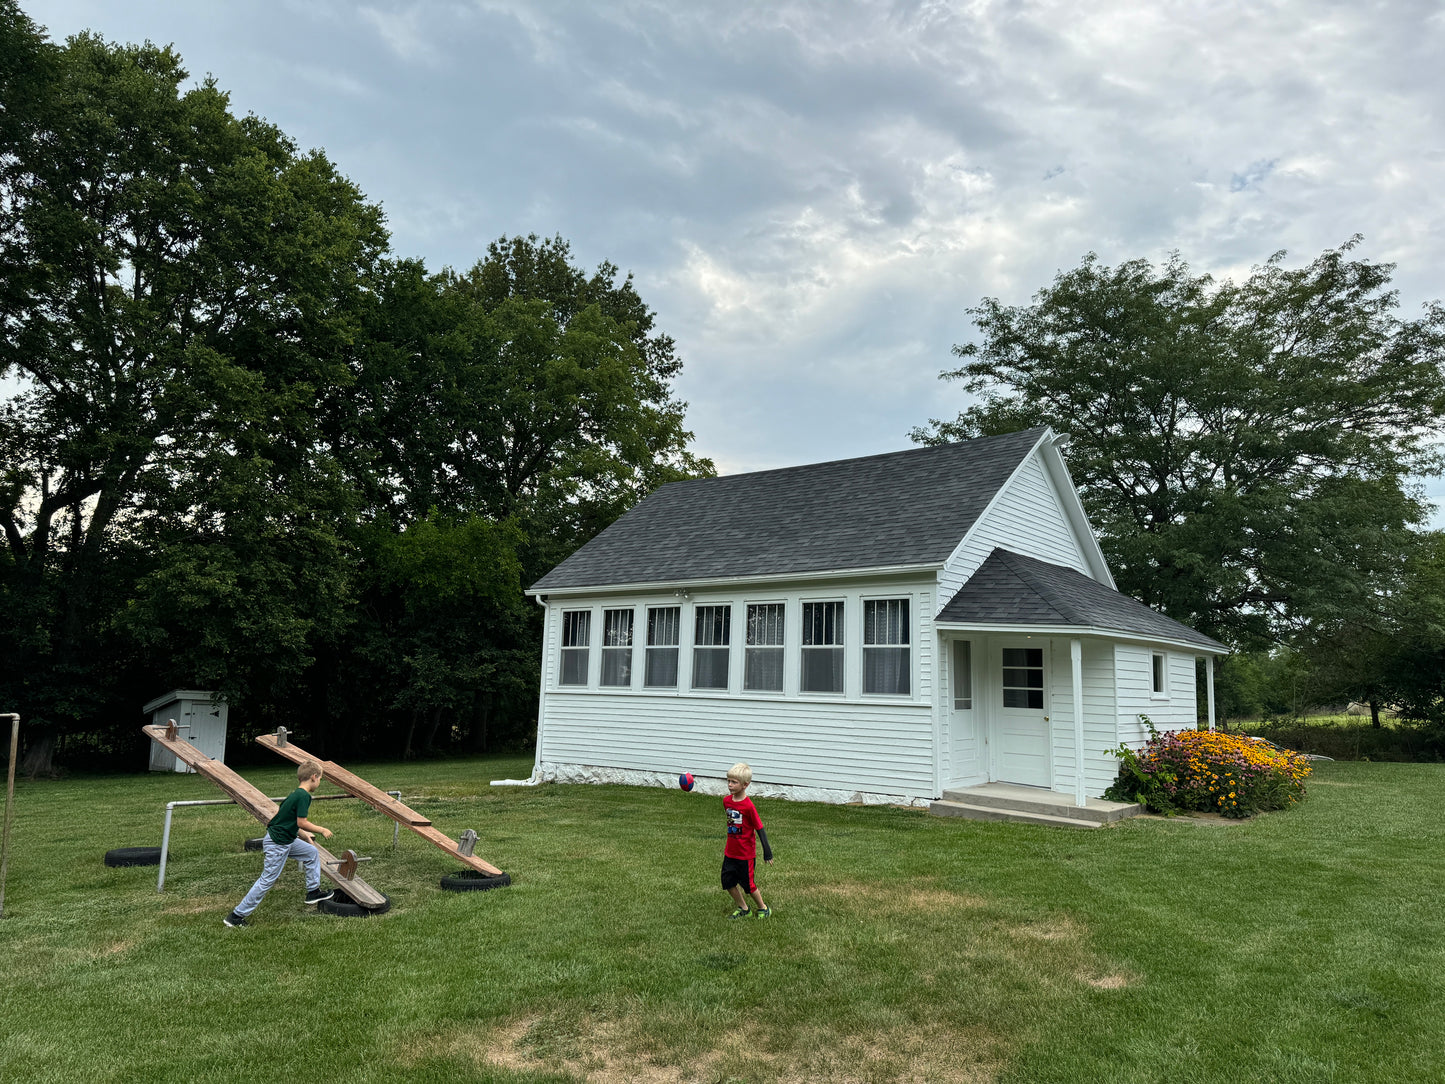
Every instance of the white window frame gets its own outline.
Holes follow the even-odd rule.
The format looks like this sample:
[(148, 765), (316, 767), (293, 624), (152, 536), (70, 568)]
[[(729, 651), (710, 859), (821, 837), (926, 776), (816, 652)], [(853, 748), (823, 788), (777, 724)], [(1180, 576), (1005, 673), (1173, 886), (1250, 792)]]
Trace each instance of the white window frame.
[[(732, 631), (731, 613), (734, 603), (729, 602), (698, 602), (694, 604), (692, 616), (692, 643), (690, 675), (690, 689), (695, 692), (722, 694), (730, 692), (733, 673), (731, 665)], [(698, 626), (703, 610), (720, 609), (724, 611), (724, 640), (720, 643), (698, 643)], [(698, 686), (698, 665), (700, 652), (723, 656), (725, 681), (722, 685)]]
[[(912, 699), (917, 683), (913, 671), (916, 654), (913, 650), (913, 625), (915, 600), (911, 594), (865, 597), (859, 600), (859, 641), (861, 653), (859, 667), (860, 690), (863, 696), (896, 699)], [(908, 688), (903, 692), (869, 690), (867, 686), (869, 675), (868, 659), (870, 651), (887, 651), (899, 653), (906, 652), (906, 662), (902, 672), (907, 681)], [(898, 602), (905, 609), (898, 627), (904, 639), (899, 642), (868, 642), (869, 627), (868, 618), (869, 607)]]
[[(557, 685), (562, 688), (587, 688), (590, 683), (590, 634), (592, 609), (561, 610), (561, 623), (559, 635), (559, 645)], [(566, 680), (568, 654), (580, 654), (582, 661), (582, 678), (580, 682)], [(576, 627), (580, 624), (582, 634), (581, 643), (568, 643), (569, 631), (575, 635)], [(576, 618), (581, 620), (570, 624), (569, 618)]]
[[(602, 612), (602, 636), (600, 642), (600, 652), (601, 662), (598, 687), (609, 689), (630, 689), (634, 682), (634, 652), (636, 637), (636, 607), (604, 608)], [(626, 615), (626, 643), (610, 643), (616, 630), (613, 624), (613, 615)], [(609, 661), (618, 664), (625, 674), (626, 681), (608, 681)]]
[[(786, 601), (779, 599), (748, 601), (744, 603), (744, 626), (742, 686), (744, 692), (777, 695), (783, 695), (786, 688), (787, 666), (786, 654), (788, 622)], [(777, 688), (749, 686), (749, 662), (765, 654), (776, 657), (778, 682)], [(754, 610), (763, 608), (777, 609), (777, 640), (764, 643), (753, 643), (755, 629), (753, 615)]]
[[(1043, 647), (1015, 643), (1003, 645), (998, 656), (999, 706), (1008, 710), (1046, 711), (1048, 701), (1048, 659)], [(1010, 670), (1039, 671), (1040, 681), (1039, 686), (1008, 684), (1003, 675)], [(1009, 651), (1039, 651), (1039, 663), (1036, 667), (1026, 661), (1023, 666), (1009, 666), (1006, 656)], [(1038, 694), (1039, 704), (1008, 705), (1006, 701), (1009, 692), (1024, 692), (1026, 697)]]
[(1166, 701), (1170, 699), (1169, 664), (1169, 657), (1167, 652), (1152, 651), (1150, 656), (1151, 664), (1151, 698), (1155, 700)]
[[(801, 599), (799, 614), (799, 641), (798, 688), (800, 696), (842, 697), (846, 694), (848, 669), (846, 624), (848, 613), (847, 599), (842, 598), (827, 597)], [(806, 662), (808, 654), (815, 651), (834, 653), (841, 659), (838, 670), (840, 680), (838, 689), (833, 690), (807, 689), (805, 678), (807, 673)], [(811, 606), (839, 606), (833, 625), (834, 641), (822, 644), (807, 644), (806, 639), (808, 628), (807, 609)]]
[[(681, 670), (681, 635), (683, 607), (676, 604), (663, 604), (646, 606), (646, 641), (643, 674), (643, 689), (676, 691)], [(673, 664), (673, 681), (668, 684), (652, 684), (649, 680), (652, 670), (652, 660), (669, 650), (672, 654)], [(652, 614), (671, 610), (674, 616), (672, 631), (673, 638), (671, 643), (653, 643), (654, 623)]]

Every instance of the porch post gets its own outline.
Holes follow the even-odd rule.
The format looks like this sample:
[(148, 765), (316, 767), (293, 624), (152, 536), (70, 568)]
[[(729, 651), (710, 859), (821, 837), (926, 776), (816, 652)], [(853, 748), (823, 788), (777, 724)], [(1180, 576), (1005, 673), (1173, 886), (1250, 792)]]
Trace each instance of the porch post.
[(1206, 676), (1208, 719), (1208, 729), (1213, 732), (1216, 728), (1216, 714), (1215, 699), (1213, 657), (1209, 656), (1205, 658), (1206, 666)]
[(1086, 806), (1085, 771), (1082, 665), (1081, 639), (1072, 638), (1070, 644), (1076, 766), (1075, 777), (1075, 804), (1079, 807)]

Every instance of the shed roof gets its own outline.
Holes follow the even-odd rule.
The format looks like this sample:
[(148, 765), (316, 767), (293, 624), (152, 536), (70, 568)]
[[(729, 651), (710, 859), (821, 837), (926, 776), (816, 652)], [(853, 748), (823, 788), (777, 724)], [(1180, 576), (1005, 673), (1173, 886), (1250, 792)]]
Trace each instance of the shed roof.
[(714, 478), (664, 484), (534, 584), (533, 592), (574, 587), (680, 582), (749, 576), (942, 564), (1048, 429), (1039, 427), (1010, 434), (866, 457)]
[(973, 625), (1042, 625), (1124, 633), (1149, 638), (1191, 644), (1211, 652), (1228, 652), (1228, 647), (1077, 571), (997, 547), (937, 615), (937, 623)]

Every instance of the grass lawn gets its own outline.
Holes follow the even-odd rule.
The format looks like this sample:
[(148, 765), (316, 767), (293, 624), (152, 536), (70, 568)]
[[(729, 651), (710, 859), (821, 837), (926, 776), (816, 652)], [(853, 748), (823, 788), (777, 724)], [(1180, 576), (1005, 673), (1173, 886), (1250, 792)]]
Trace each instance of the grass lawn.
[[(391, 822), (356, 802), (318, 803), (312, 815), (337, 832), (329, 846), (373, 856), (362, 875), (395, 901), (391, 913), (363, 919), (308, 914), (294, 864), (243, 931), (220, 924), (260, 870), (260, 855), (241, 846), (259, 827), (233, 806), (177, 810), (165, 893), (156, 894), (156, 868), (108, 869), (101, 861), (107, 848), (158, 844), (166, 801), (219, 795), (195, 776), (108, 776), (19, 784), (0, 946), (0, 1079), (8, 1081), (709, 1081), (1292, 1082), (1445, 1080), (1445, 955), (1442, 938), (1445, 765), (1320, 763), (1302, 807), (1228, 828), (1143, 820), (1092, 832), (933, 818), (919, 811), (760, 801), (779, 861), (759, 874), (774, 919), (733, 922), (718, 880), (723, 825), (720, 799), (659, 789), (571, 786), (488, 788), (490, 778), (526, 776), (530, 761), (497, 759), (357, 766), (454, 836), (470, 826), (481, 834), (477, 852), (512, 873), (513, 887), (485, 893), (444, 893), (437, 883), (456, 863), (405, 830), (393, 852)], [(286, 793), (295, 774), (279, 764), (244, 773), (272, 796)]]

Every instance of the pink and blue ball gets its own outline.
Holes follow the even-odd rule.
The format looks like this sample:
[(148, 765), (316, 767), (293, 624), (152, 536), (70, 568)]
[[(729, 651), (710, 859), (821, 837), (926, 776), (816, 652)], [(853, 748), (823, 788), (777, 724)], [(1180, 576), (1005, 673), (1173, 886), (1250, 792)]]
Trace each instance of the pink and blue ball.
[(682, 790), (687, 791), (691, 791), (694, 786), (694, 776), (690, 773), (684, 773), (679, 776), (679, 785)]

